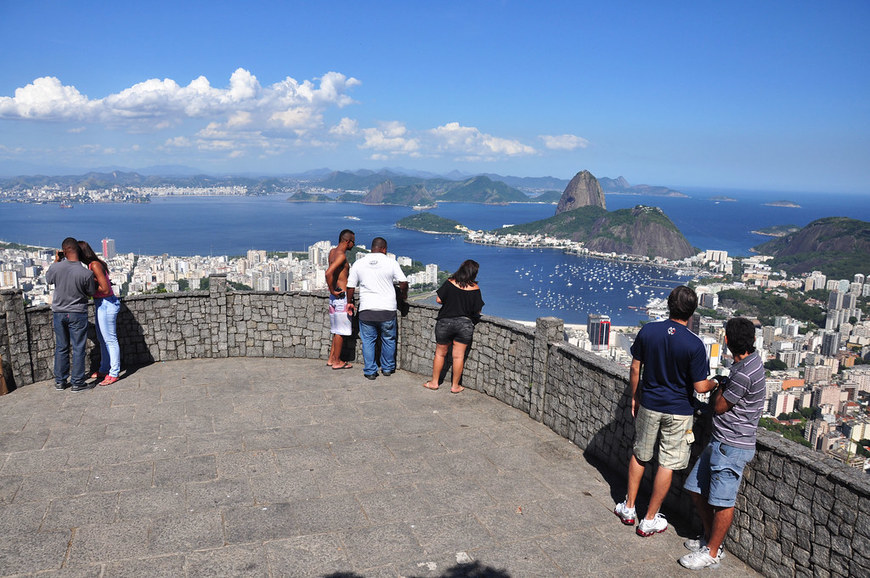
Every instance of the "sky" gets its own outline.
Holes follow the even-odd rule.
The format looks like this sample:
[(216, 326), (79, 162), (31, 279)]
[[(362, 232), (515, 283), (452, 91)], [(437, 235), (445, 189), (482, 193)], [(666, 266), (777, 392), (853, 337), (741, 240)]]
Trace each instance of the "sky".
[(835, 1), (628, 2), (477, 0), (449, 1), (159, 1), (149, 2), (0, 0), (0, 175), (71, 174), (97, 168), (139, 169), (177, 164), (213, 174), (292, 174), (320, 168), (339, 170), (399, 168), (445, 174), (451, 171), (568, 178), (585, 169), (600, 177), (624, 177), (632, 184), (762, 190), (858, 193), (870, 196), (870, 1)]

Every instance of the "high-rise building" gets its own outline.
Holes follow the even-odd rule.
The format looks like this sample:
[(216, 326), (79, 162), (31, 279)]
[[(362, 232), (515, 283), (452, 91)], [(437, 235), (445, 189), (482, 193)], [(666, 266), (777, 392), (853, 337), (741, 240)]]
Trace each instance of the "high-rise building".
[(839, 348), (840, 335), (838, 332), (830, 331), (824, 333), (822, 344), (821, 353), (826, 356), (835, 356)]
[(609, 342), (611, 322), (609, 315), (592, 314), (588, 315), (587, 328), (589, 339), (592, 344), (592, 351), (606, 351), (609, 347)]
[(705, 347), (711, 371), (716, 369), (720, 366), (721, 348), (720, 343), (712, 337), (708, 336), (705, 336), (701, 339)]
[(104, 259), (108, 260), (112, 259), (116, 256), (115, 239), (105, 238), (102, 241), (102, 254)]
[(769, 412), (774, 416), (778, 416), (783, 413), (788, 414), (792, 413), (795, 409), (795, 404), (797, 397), (793, 394), (785, 392), (776, 392), (771, 398), (769, 406)]

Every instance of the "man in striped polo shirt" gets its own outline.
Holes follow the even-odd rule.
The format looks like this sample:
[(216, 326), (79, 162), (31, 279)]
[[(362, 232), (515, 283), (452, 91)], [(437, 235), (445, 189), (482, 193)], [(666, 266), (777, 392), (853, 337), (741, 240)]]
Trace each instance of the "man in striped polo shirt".
[(687, 540), (685, 546), (693, 552), (680, 558), (680, 564), (691, 569), (716, 568), (722, 559), (722, 543), (732, 522), (734, 506), (744, 467), (754, 456), (757, 429), (765, 401), (765, 372), (761, 358), (755, 348), (755, 325), (746, 318), (738, 317), (728, 321), (726, 325), (726, 344), (733, 357), (734, 362), (730, 369), (730, 377), (722, 380), (711, 396), (711, 405), (714, 412), (712, 439), (695, 464), (683, 487), (691, 493), (704, 527), (704, 538), (697, 540)]

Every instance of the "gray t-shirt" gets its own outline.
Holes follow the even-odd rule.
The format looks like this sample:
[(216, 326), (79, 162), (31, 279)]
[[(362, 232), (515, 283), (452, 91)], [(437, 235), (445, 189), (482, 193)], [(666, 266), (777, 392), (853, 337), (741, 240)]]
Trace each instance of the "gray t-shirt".
[(730, 410), (713, 417), (713, 437), (721, 442), (738, 448), (754, 450), (758, 424), (764, 407), (766, 388), (764, 367), (758, 352), (754, 352), (731, 367), (730, 377), (722, 393), (725, 399), (734, 405)]
[(46, 282), (55, 285), (51, 307), (52, 311), (60, 313), (87, 313), (88, 299), (96, 290), (94, 274), (79, 261), (69, 261), (64, 259), (51, 265), (46, 273)]

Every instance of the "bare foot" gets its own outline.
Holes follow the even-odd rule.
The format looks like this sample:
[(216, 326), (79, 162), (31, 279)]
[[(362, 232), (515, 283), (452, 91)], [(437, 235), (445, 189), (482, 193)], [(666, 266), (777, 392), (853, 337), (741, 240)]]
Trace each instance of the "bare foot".
[(431, 390), (435, 390), (439, 389), (439, 388), (438, 384), (433, 386), (431, 380), (424, 383), (423, 386), (424, 387)]
[(453, 386), (451, 389), (451, 393), (457, 394), (458, 393), (462, 392), (465, 388), (461, 386), (457, 386), (454, 388)]

